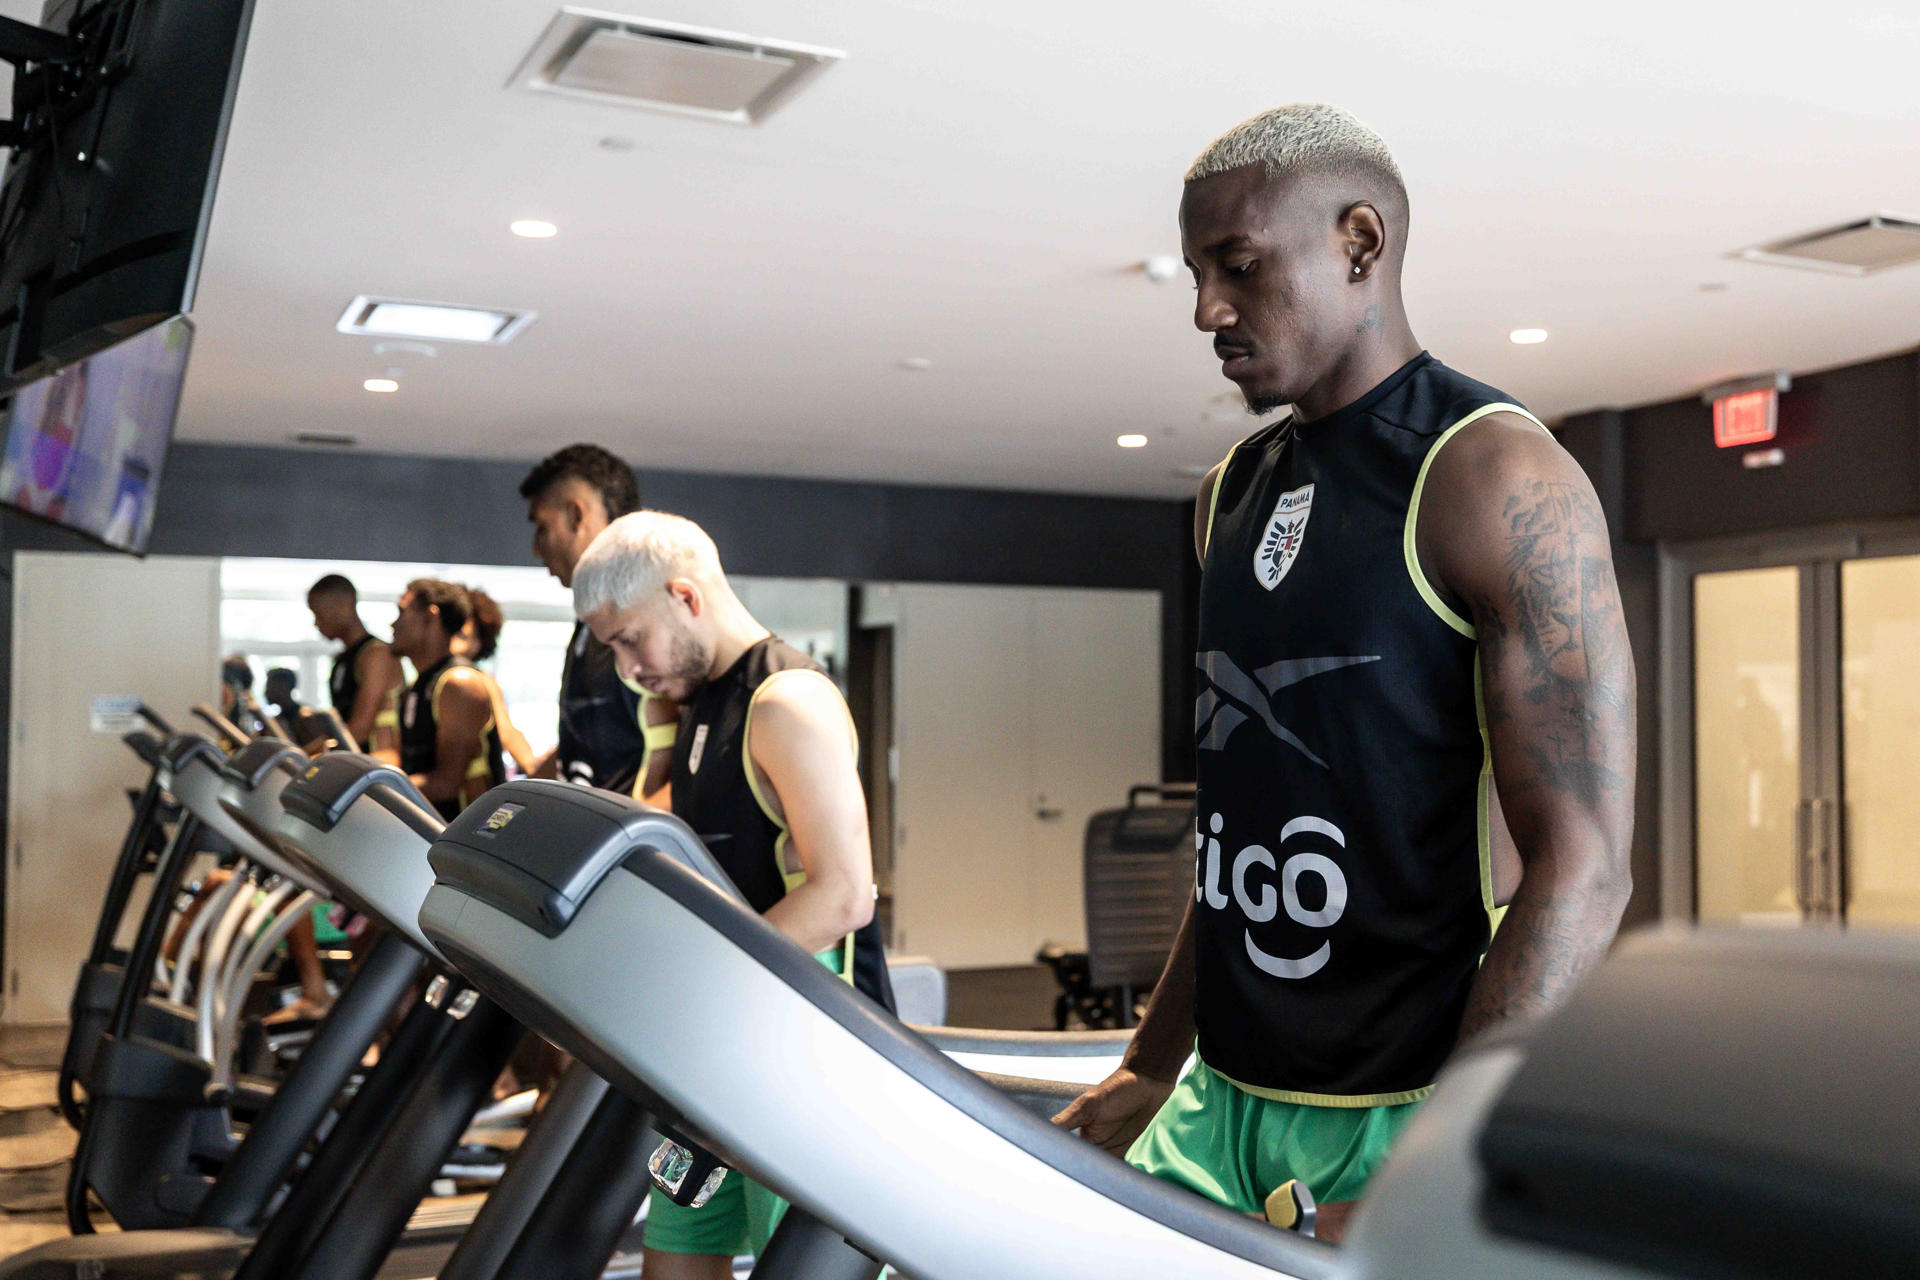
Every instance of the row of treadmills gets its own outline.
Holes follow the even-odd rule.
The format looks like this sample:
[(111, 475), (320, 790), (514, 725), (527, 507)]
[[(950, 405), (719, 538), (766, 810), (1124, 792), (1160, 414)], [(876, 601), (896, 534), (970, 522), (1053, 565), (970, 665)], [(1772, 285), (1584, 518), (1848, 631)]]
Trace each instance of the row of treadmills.
[[(180, 807), (170, 839), (131, 834), (111, 891), (124, 907), (144, 860), (154, 887), (129, 946), (97, 945), (76, 993), (71, 1105), (81, 1126), (70, 1205), (81, 1227), (96, 1200), (122, 1229), (55, 1241), (0, 1263), (4, 1280), (147, 1278), (597, 1277), (631, 1237), (649, 1184), (682, 1200), (738, 1169), (793, 1202), (753, 1274), (811, 1280), (871, 1278), (887, 1267), (916, 1280), (1110, 1280), (1117, 1277), (1531, 1277), (1920, 1275), (1920, 947), (1900, 939), (1831, 934), (1659, 932), (1628, 940), (1560, 1014), (1462, 1053), (1402, 1137), (1341, 1248), (1275, 1229), (1147, 1177), (1045, 1121), (1118, 1051), (1112, 1037), (906, 1027), (830, 974), (747, 908), (696, 836), (672, 816), (605, 793), (534, 779), (506, 783), (446, 825), (400, 773), (360, 754), (306, 755), (264, 738), (226, 755), (207, 738), (173, 733), (158, 748), (144, 806)], [(235, 1134), (236, 1082), (220, 1075), (160, 953), (183, 875), (211, 832), (277, 906), (236, 933), (256, 941), (206, 981), (227, 994), (288, 906), (307, 893), (347, 904), (383, 930), (289, 1071)], [(577, 1058), (469, 1225), (436, 1234), (415, 1213), (527, 1027)]]

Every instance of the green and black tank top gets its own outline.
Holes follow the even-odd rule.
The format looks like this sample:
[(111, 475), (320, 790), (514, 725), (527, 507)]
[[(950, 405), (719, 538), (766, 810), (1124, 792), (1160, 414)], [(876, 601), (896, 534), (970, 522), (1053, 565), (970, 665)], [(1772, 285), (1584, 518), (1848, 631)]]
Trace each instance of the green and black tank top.
[[(440, 696), (447, 673), (458, 667), (474, 667), (473, 663), (462, 657), (450, 655), (420, 674), (401, 700), (398, 725), (401, 768), (410, 775), (430, 773), (437, 763), (437, 726)], [(434, 802), (442, 816), (450, 820), (487, 790), (506, 781), (504, 754), (494, 718), (489, 714), (483, 733), (481, 750), (470, 763), (456, 799)]]
[(612, 649), (598, 641), (584, 623), (576, 623), (564, 660), (559, 708), (558, 773), (562, 780), (626, 794), (631, 793), (644, 781), (652, 756), (673, 733), (672, 724), (649, 727), (645, 721), (645, 693), (619, 677)]
[(1497, 390), (1467, 378), (1423, 353), (1355, 402), (1315, 422), (1284, 420), (1249, 437), (1230, 453), (1214, 490), (1200, 590), (1196, 922), (1198, 1055), (1210, 1068), (1252, 1094), (1314, 1105), (1370, 1106), (1422, 1098), (1454, 1047), (1470, 985), (1496, 924), (1489, 856), (1490, 761), (1483, 724), (1475, 631), (1426, 582), (1414, 545), (1419, 502), (1429, 463), (1455, 432), (1496, 411), (1532, 416)]
[[(747, 649), (726, 672), (706, 685), (684, 706), (671, 764), (671, 810), (699, 835), (755, 911), (764, 914), (806, 878), (785, 826), (763, 794), (749, 761), (755, 702), (774, 681), (788, 679), (830, 680), (816, 661), (771, 635)], [(894, 1006), (877, 919), (846, 938), (838, 966), (841, 975), (890, 1011)]]
[(350, 718), (360, 690), (360, 680), (356, 665), (360, 656), (376, 638), (368, 633), (344, 648), (335, 658), (330, 671), (329, 686), (332, 705), (344, 722)]

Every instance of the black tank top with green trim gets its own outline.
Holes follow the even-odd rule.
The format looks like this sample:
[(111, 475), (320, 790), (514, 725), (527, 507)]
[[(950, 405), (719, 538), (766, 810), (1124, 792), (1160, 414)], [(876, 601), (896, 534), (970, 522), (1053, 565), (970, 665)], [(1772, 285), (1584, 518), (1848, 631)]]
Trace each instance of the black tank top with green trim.
[(620, 680), (612, 650), (593, 636), (584, 623), (576, 623), (563, 665), (557, 755), (559, 777), (565, 781), (625, 793), (631, 792), (650, 755), (641, 712), (642, 695)]
[(1420, 573), (1411, 533), (1427, 460), (1452, 429), (1497, 410), (1525, 413), (1502, 394), (1421, 354), (1354, 403), (1315, 422), (1280, 421), (1235, 446), (1216, 483), (1200, 593), (1197, 747), (1196, 1017), (1201, 1060), (1236, 1084), (1290, 1101), (1348, 1106), (1410, 1101), (1422, 1095), (1455, 1045), (1470, 985), (1491, 935), (1493, 912), (1486, 840), (1487, 751), (1480, 720), (1476, 639), (1470, 626), (1447, 609)]
[[(696, 832), (754, 910), (763, 915), (785, 896), (790, 885), (804, 880), (804, 874), (787, 843), (785, 827), (773, 819), (755, 793), (748, 758), (750, 715), (755, 694), (775, 674), (796, 669), (825, 674), (816, 661), (771, 635), (748, 648), (727, 671), (701, 688), (685, 705), (671, 763), (671, 810)], [(852, 935), (850, 981), (889, 1010), (894, 1007), (877, 919)]]
[(358, 658), (376, 638), (368, 633), (343, 649), (336, 657), (330, 670), (329, 687), (332, 704), (343, 720), (350, 717), (360, 690), (360, 680), (357, 668)]
[[(399, 755), (402, 769), (410, 775), (430, 773), (437, 763), (437, 696), (442, 679), (455, 667), (475, 667), (467, 658), (450, 655), (420, 674), (402, 698), (399, 716)], [(479, 756), (471, 763), (457, 799), (436, 801), (435, 808), (448, 820), (457, 816), (462, 809), (486, 790), (506, 782), (504, 754), (496, 723), (489, 715)]]

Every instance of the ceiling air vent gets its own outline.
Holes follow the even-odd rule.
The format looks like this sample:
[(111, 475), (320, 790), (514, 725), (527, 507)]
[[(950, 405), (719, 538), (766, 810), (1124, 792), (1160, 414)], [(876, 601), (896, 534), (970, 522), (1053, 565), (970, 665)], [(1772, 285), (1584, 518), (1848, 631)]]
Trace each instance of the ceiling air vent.
[(660, 21), (627, 17), (566, 7), (559, 12), (512, 77), (509, 86), (608, 104), (653, 109), (737, 124), (756, 125), (844, 54), (839, 51)]
[(1920, 259), (1920, 219), (1883, 212), (1847, 223), (1739, 250), (1733, 256), (1753, 262), (1809, 269), (1860, 277)]

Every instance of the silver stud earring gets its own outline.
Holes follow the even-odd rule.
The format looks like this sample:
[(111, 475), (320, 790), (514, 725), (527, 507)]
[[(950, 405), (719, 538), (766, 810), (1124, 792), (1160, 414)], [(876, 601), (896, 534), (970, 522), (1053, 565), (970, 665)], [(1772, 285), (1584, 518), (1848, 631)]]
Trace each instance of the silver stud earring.
[(1357, 275), (1361, 274), (1362, 268), (1358, 265), (1353, 266), (1353, 272)]

